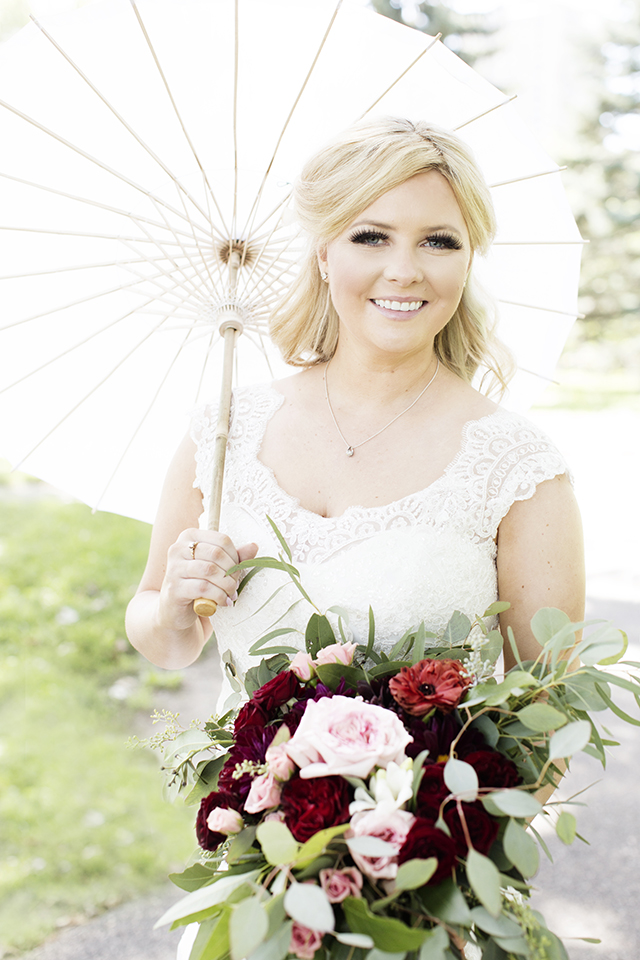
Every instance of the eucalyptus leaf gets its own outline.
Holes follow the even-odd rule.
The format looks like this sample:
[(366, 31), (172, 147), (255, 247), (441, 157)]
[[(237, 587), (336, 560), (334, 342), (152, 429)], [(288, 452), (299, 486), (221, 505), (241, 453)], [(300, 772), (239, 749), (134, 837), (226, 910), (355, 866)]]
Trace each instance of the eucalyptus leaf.
[(237, 834), (231, 842), (230, 846), (227, 853), (227, 860), (230, 865), (236, 862), (250, 849), (254, 842), (256, 837), (256, 827), (245, 827), (241, 832)]
[[(581, 672), (567, 675), (564, 681), (566, 686), (566, 702), (581, 709), (591, 711), (601, 711), (606, 709), (607, 705), (598, 692), (595, 679)], [(603, 678), (601, 685), (610, 697), (610, 687)]]
[(444, 766), (444, 780), (447, 787), (457, 799), (467, 802), (473, 802), (477, 799), (479, 784), (477, 773), (471, 765), (455, 758), (450, 758)]
[(378, 949), (374, 947), (366, 956), (366, 960), (403, 960), (406, 956), (406, 952), (396, 953), (389, 953)]
[(556, 833), (560, 840), (566, 845), (571, 845), (576, 837), (576, 817), (568, 811), (562, 811), (556, 823)]
[(419, 949), (428, 934), (427, 930), (408, 927), (396, 918), (378, 917), (372, 913), (364, 899), (348, 897), (342, 902), (342, 908), (349, 926), (353, 932), (362, 933), (371, 936), (377, 949), (390, 953), (402, 951), (413, 951)]
[(503, 838), (503, 848), (507, 857), (523, 876), (527, 878), (534, 876), (539, 866), (539, 854), (536, 842), (514, 819), (509, 819)]
[(536, 612), (531, 620), (531, 629), (537, 641), (543, 646), (549, 641), (553, 639), (556, 634), (571, 624), (570, 618), (563, 611), (550, 607), (540, 609)]
[[(258, 656), (262, 654), (266, 645), (274, 638), (288, 634), (298, 632), (293, 628), (280, 628), (269, 632), (254, 643), (250, 648), (249, 652), (251, 656)], [(287, 648), (289, 649), (293, 649), (298, 653), (298, 648)]]
[(307, 625), (305, 637), (306, 652), (315, 658), (320, 649), (336, 642), (336, 639), (330, 623), (326, 617), (315, 613), (310, 618)]
[(424, 622), (421, 622), (415, 635), (412, 653), (412, 662), (414, 665), (421, 661), (424, 657), (425, 644), (426, 638), (425, 627)]
[(284, 537), (276, 524), (268, 514), (266, 518), (270, 525), (284, 551), (290, 562), (292, 559), (292, 552)]
[(449, 937), (445, 929), (440, 926), (436, 926), (428, 935), (419, 951), (418, 960), (445, 960), (448, 952), (449, 942)]
[(467, 854), (466, 869), (467, 878), (474, 892), (482, 904), (492, 916), (497, 918), (500, 914), (502, 906), (502, 902), (500, 886), (500, 875), (498, 869), (490, 859), (471, 848)]
[(478, 730), (482, 735), (488, 746), (495, 748), (499, 738), (499, 730), (495, 723), (484, 713), (475, 718), (471, 725), (471, 729)]
[(443, 643), (453, 647), (461, 644), (469, 635), (471, 628), (471, 622), (467, 616), (459, 611), (455, 610), (445, 628), (442, 638)]
[(483, 805), (487, 799), (503, 814), (512, 817), (525, 818), (536, 815), (541, 812), (542, 806), (532, 794), (514, 788), (493, 792), (487, 795), (483, 800)]
[(518, 711), (516, 715), (524, 725), (535, 732), (549, 732), (563, 726), (567, 723), (567, 716), (546, 703), (537, 702), (528, 705)]
[(497, 918), (493, 916), (483, 907), (478, 906), (471, 909), (471, 917), (474, 923), (482, 930), (492, 936), (513, 937), (521, 935), (521, 928), (517, 922), (501, 913)]
[(490, 662), (495, 663), (503, 650), (504, 640), (499, 630), (493, 630), (488, 633), (486, 641), (481, 648), (482, 659)]
[(354, 690), (357, 690), (357, 684), (364, 681), (365, 677), (363, 671), (359, 668), (336, 663), (330, 663), (328, 664), (319, 664), (316, 668), (317, 674), (322, 683), (329, 687), (334, 692), (343, 679), (347, 686)]
[(554, 733), (549, 742), (549, 759), (552, 760), (569, 757), (575, 753), (581, 751), (588, 744), (591, 737), (591, 724), (585, 720), (579, 720), (571, 723)]
[(522, 935), (517, 937), (507, 938), (496, 938), (496, 941), (499, 946), (509, 954), (515, 954), (529, 958), (531, 957), (530, 946)]
[(263, 942), (259, 946), (246, 960), (285, 960), (289, 952), (290, 940), (291, 942), (292, 921), (286, 921), (278, 928), (271, 938)]
[(188, 892), (199, 889), (211, 881), (213, 873), (213, 868), (198, 862), (189, 867), (179, 874), (174, 873), (169, 875), (169, 879), (179, 888)]
[(397, 846), (374, 836), (363, 835), (350, 838), (346, 840), (349, 850), (353, 851), (362, 856), (369, 857), (375, 857), (394, 856), (397, 852)]
[(293, 920), (313, 930), (324, 932), (332, 931), (335, 926), (335, 919), (332, 907), (323, 889), (315, 884), (294, 882), (287, 890), (284, 900), (284, 906), (287, 913)]
[(589, 666), (606, 661), (615, 662), (623, 655), (626, 648), (627, 639), (625, 634), (610, 623), (605, 623), (582, 640), (575, 649), (575, 654), (585, 665)]
[(455, 883), (450, 879), (441, 882), (436, 886), (422, 888), (417, 892), (426, 912), (432, 916), (436, 916), (444, 922), (456, 925), (470, 926), (472, 921), (469, 908), (466, 899)]
[(241, 874), (222, 877), (214, 883), (194, 891), (171, 906), (155, 924), (154, 929), (169, 924), (215, 905), (224, 903), (233, 892), (245, 883), (251, 882), (257, 878), (259, 874), (258, 869)]
[(217, 960), (227, 954), (229, 949), (229, 933), (230, 911), (226, 909), (220, 916), (201, 922), (190, 955), (190, 960)]
[(438, 866), (437, 858), (432, 857), (425, 859), (412, 859), (405, 862), (399, 866), (395, 882), (396, 890), (409, 890), (421, 887), (429, 881), (435, 872)]
[[(369, 936), (365, 934), (346, 932), (334, 932), (335, 939), (344, 944), (363, 949), (369, 949), (373, 948), (373, 939)], [(404, 958), (405, 953), (392, 955), (393, 957)]]
[(299, 845), (285, 824), (279, 821), (272, 820), (261, 823), (257, 829), (257, 838), (262, 848), (263, 854), (269, 863), (275, 866), (285, 865), (291, 863), (296, 859), (299, 849)]
[(265, 940), (268, 930), (268, 918), (264, 908), (258, 896), (245, 898), (233, 908), (230, 919), (229, 932), (231, 960), (243, 960), (248, 956)]
[(314, 860), (322, 854), (328, 844), (336, 837), (346, 832), (349, 828), (350, 824), (346, 823), (337, 826), (326, 828), (317, 832), (307, 841), (301, 846), (295, 858), (294, 865), (301, 865)]

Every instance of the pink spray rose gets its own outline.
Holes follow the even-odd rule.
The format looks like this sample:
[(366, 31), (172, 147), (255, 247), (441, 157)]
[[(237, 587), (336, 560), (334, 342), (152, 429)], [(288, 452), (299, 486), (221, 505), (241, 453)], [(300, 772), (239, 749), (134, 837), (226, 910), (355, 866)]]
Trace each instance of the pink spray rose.
[(340, 869), (322, 869), (319, 875), (320, 883), (330, 903), (339, 903), (348, 897), (360, 897), (363, 884), (362, 874), (355, 867)]
[(334, 643), (319, 650), (315, 661), (316, 665), (330, 664), (335, 663), (345, 665), (351, 665), (357, 644), (348, 642), (346, 643)]
[(309, 929), (296, 921), (293, 921), (289, 951), (302, 960), (312, 960), (316, 951), (318, 950), (322, 943), (323, 934), (321, 932)]
[(287, 755), (301, 768), (300, 775), (303, 779), (333, 775), (367, 777), (375, 766), (386, 768), (390, 761), (400, 764), (406, 759), (404, 749), (413, 739), (395, 713), (373, 704), (349, 697), (335, 696), (309, 702), (302, 719), (292, 738), (285, 744)]
[(308, 681), (314, 672), (314, 661), (310, 654), (300, 650), (291, 661), (289, 669), (297, 676), (300, 681)]
[(215, 807), (208, 815), (206, 822), (208, 829), (214, 833), (218, 833), (228, 835), (239, 833), (242, 829), (244, 825), (243, 820), (239, 812), (232, 809), (220, 807)]
[(288, 781), (292, 775), (295, 769), (295, 765), (286, 752), (286, 743), (284, 742), (275, 746), (271, 746), (267, 749), (265, 759), (268, 766), (268, 772), (274, 776), (279, 781)]
[(380, 807), (373, 810), (355, 814), (351, 821), (351, 835), (356, 837), (361, 836), (369, 836), (376, 837), (392, 845), (394, 849), (387, 855), (372, 857), (362, 855), (353, 850), (350, 851), (355, 862), (362, 872), (374, 879), (393, 879), (397, 876), (398, 866), (398, 855), (415, 820), (414, 816), (406, 810), (396, 810), (389, 812), (388, 808)]
[(256, 777), (252, 783), (244, 808), (247, 813), (257, 813), (269, 809), (278, 805), (280, 801), (281, 790), (272, 773), (267, 773)]

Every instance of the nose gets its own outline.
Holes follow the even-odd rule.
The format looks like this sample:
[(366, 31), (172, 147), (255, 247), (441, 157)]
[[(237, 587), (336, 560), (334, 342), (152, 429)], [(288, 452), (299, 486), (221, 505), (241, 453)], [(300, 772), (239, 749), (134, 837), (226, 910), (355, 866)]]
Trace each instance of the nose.
[(424, 279), (424, 272), (419, 253), (413, 246), (397, 244), (390, 248), (384, 271), (385, 280), (398, 283), (402, 287), (409, 286)]

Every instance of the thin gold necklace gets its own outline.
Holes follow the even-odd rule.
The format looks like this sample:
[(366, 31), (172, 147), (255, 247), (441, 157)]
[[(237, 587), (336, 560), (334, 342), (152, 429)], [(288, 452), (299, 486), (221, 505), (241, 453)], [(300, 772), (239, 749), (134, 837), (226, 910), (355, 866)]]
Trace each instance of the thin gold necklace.
[(326, 400), (332, 418), (336, 428), (346, 447), (346, 456), (351, 457), (354, 455), (356, 449), (378, 436), (412, 408), (421, 398), (433, 383), (439, 370), (440, 362), (438, 357), (435, 372), (429, 381), (417, 397), (413, 400), (411, 404), (402, 411), (378, 431), (364, 440), (357, 444), (349, 444), (344, 435), (338, 423), (330, 401), (327, 378), (327, 373), (331, 360), (327, 364), (324, 371), (323, 376)]

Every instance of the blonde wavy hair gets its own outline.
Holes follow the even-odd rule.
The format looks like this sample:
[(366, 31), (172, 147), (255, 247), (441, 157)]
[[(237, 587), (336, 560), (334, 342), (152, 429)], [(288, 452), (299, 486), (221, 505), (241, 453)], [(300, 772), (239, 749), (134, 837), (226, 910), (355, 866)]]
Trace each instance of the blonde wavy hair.
[[(318, 248), (339, 236), (359, 214), (389, 190), (421, 172), (435, 169), (450, 183), (469, 233), (472, 254), (486, 252), (495, 234), (495, 218), (489, 190), (468, 148), (455, 134), (427, 123), (395, 118), (384, 118), (359, 123), (332, 141), (307, 162), (293, 190), (296, 216), (310, 242), (299, 273), (271, 314), (271, 337), (289, 365), (307, 367), (330, 360), (337, 347), (340, 321), (332, 303), (328, 285), (322, 281), (317, 258)], [(494, 337), (495, 308), (470, 275), (455, 313), (435, 339), (434, 348), (442, 364), (469, 383), (480, 366), (487, 369), (480, 386), (488, 392), (503, 393), (514, 366), (506, 348)]]

